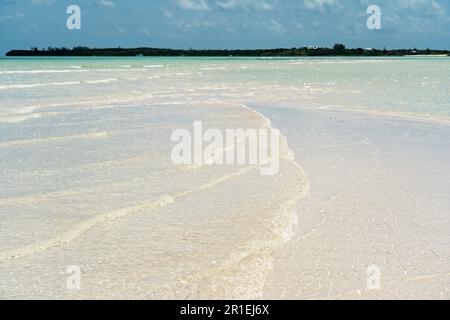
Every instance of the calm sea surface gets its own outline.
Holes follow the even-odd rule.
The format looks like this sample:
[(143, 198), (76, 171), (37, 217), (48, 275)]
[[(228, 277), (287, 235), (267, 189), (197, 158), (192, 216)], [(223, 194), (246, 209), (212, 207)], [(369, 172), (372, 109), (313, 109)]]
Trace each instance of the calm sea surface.
[[(192, 129), (194, 121), (203, 121), (204, 126), (224, 130), (231, 128), (263, 128), (269, 126), (266, 118), (251, 110), (252, 106), (265, 105), (298, 108), (340, 108), (450, 118), (450, 58), (324, 58), (318, 59), (192, 58), (1, 58), (0, 67), (0, 298), (252, 298), (261, 298), (265, 275), (271, 264), (272, 252), (291, 236), (295, 218), (290, 209), (303, 197), (308, 188), (308, 181), (302, 170), (291, 157), (287, 145), (283, 144), (279, 175), (264, 178), (253, 166), (175, 166), (171, 161), (171, 133), (178, 128)], [(75, 293), (66, 290), (66, 268), (75, 265), (83, 269), (83, 290)]]

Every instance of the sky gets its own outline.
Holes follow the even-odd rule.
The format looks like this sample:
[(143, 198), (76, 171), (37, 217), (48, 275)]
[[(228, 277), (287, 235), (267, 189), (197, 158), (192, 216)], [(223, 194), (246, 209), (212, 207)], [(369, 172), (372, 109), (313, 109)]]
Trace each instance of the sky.
[[(213, 49), (262, 48), (313, 46), (331, 46), (338, 42), (350, 47), (375, 48), (417, 48), (450, 49), (450, 0), (68, 0), (0, 0), (0, 56), (12, 49), (21, 49), (83, 45), (93, 47), (141, 47)], [(69, 16), (66, 12), (69, 5), (78, 5), (81, 11), (81, 30), (69, 30), (66, 26), (66, 21)], [(369, 5), (379, 6), (381, 13), (381, 29), (370, 30), (367, 26)]]

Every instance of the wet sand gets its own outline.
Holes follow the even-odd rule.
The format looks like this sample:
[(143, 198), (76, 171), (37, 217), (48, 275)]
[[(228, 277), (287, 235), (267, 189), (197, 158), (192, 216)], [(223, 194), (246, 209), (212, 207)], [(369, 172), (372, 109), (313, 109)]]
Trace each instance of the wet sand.
[[(300, 202), (298, 209), (299, 223), (291, 240), (275, 256), (274, 268), (269, 275), (264, 290), (264, 298), (274, 299), (450, 299), (450, 200), (450, 126), (405, 119), (335, 111), (303, 111), (288, 109), (258, 108), (264, 115), (268, 116), (287, 138), (297, 160), (305, 170), (311, 186), (310, 194)], [(379, 268), (380, 274), (373, 274), (374, 268)], [(379, 281), (378, 285), (373, 286), (375, 280)]]

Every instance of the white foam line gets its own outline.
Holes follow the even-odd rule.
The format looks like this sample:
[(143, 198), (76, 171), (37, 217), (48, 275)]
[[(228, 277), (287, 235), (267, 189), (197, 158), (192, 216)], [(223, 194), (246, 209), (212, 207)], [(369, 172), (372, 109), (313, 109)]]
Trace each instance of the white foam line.
[(0, 253), (0, 263), (10, 260), (32, 255), (59, 246), (64, 245), (76, 239), (91, 229), (99, 224), (116, 220), (150, 209), (155, 209), (165, 207), (174, 203), (176, 199), (183, 198), (195, 193), (211, 188), (224, 182), (232, 178), (242, 175), (257, 167), (251, 166), (221, 177), (187, 191), (175, 194), (173, 196), (165, 195), (156, 200), (147, 201), (135, 206), (130, 207), (107, 212), (86, 220), (72, 227), (66, 232), (59, 235), (54, 238), (36, 243), (17, 249)]
[(133, 213), (139, 212), (147, 208), (162, 206), (167, 205), (171, 202), (170, 199), (161, 198), (158, 202), (158, 200), (128, 208), (122, 209), (101, 214), (76, 225), (66, 232), (52, 239), (29, 245), (25, 247), (14, 250), (8, 252), (0, 253), (0, 263), (8, 260), (20, 258), (41, 252), (54, 247), (63, 245), (77, 238), (95, 226), (100, 223), (122, 218)]
[(144, 68), (162, 68), (165, 66), (163, 65), (144, 65)]
[[(258, 263), (259, 281), (250, 288), (253, 284), (240, 284), (247, 286), (246, 291), (252, 294), (248, 297), (253, 299), (262, 297), (265, 277), (272, 267), (273, 253), (284, 243), (290, 240), (294, 234), (294, 227), (298, 222), (297, 214), (294, 209), (298, 203), (310, 193), (310, 181), (307, 175), (301, 166), (295, 159), (293, 151), (289, 147), (287, 138), (279, 133), (284, 141), (286, 154), (283, 158), (293, 164), (303, 178), (304, 184), (302, 191), (297, 194), (292, 198), (281, 204), (275, 213), (274, 219), (275, 225), (283, 226), (277, 230), (271, 230), (277, 237), (269, 241), (255, 241), (248, 244), (248, 250), (244, 253), (239, 251), (237, 256), (232, 255), (228, 257), (233, 261), (233, 266), (240, 265), (242, 261), (250, 260), (255, 255), (260, 256), (266, 263)], [(242, 103), (242, 107), (254, 113), (261, 118), (266, 128), (275, 130), (270, 119), (254, 109)]]
[[(16, 114), (12, 114), (11, 116), (7, 117), (0, 117), (0, 123), (19, 123), (23, 122), (27, 120), (41, 118), (43, 114), (39, 113), (34, 113), (28, 114), (24, 113), (22, 114), (18, 113)], [(1, 142), (0, 145), (1, 147)]]
[[(297, 214), (294, 209), (298, 202), (309, 194), (310, 190), (310, 183), (308, 178), (302, 167), (296, 162), (291, 149), (289, 149), (286, 138), (282, 136), (285, 143), (286, 153), (283, 158), (294, 165), (303, 181), (302, 191), (297, 193), (290, 199), (280, 204), (275, 210), (273, 220), (273, 224), (274, 228), (270, 230), (274, 237), (267, 239), (257, 239), (246, 244), (245, 247), (241, 247), (227, 255), (221, 262), (206, 270), (202, 270), (198, 273), (192, 274), (186, 279), (192, 286), (187, 298), (193, 298), (204, 297), (201, 283), (204, 283), (211, 274), (220, 281), (230, 281), (230, 277), (235, 286), (233, 293), (229, 293), (228, 296), (237, 296), (242, 297), (245, 291), (245, 297), (252, 299), (257, 299), (263, 297), (262, 293), (266, 276), (272, 267), (273, 256), (275, 251), (284, 243), (290, 240), (294, 234), (293, 228), (298, 222)], [(276, 130), (272, 125), (271, 120), (260, 113), (246, 105), (242, 104), (241, 106), (255, 114), (261, 119), (264, 127)], [(241, 278), (239, 278), (239, 269), (235, 266), (241, 266), (245, 273), (251, 270), (252, 277)], [(217, 276), (217, 272), (222, 272), (227, 269), (227, 275), (222, 278)], [(236, 279), (233, 274), (230, 276), (230, 266), (236, 273)], [(198, 189), (210, 187), (207, 183)], [(184, 192), (183, 197), (191, 193), (189, 192)], [(258, 281), (252, 281), (253, 276)]]
[[(19, 203), (22, 205), (35, 205), (40, 202), (51, 201), (74, 196), (79, 196), (83, 194), (94, 194), (99, 191), (100, 188), (108, 187), (121, 186), (130, 182), (145, 181), (149, 176), (140, 179), (132, 178), (117, 182), (105, 183), (86, 188), (76, 188), (46, 193), (31, 194), (31, 195), (4, 198), (0, 198), (0, 205), (13, 205)], [(179, 169), (181, 168), (171, 168), (152, 171), (150, 175), (193, 171), (205, 167), (203, 166), (192, 166)], [(122, 165), (126, 164), (127, 160), (121, 161)], [(50, 170), (46, 173), (55, 173), (55, 171)], [(148, 157), (142, 157), (142, 159), (148, 159)], [(131, 158), (131, 160), (138, 159), (136, 158)]]
[(91, 84), (106, 84), (117, 81), (119, 80), (115, 78), (110, 78), (108, 79), (91, 80), (84, 81), (86, 82), (84, 83)]
[(411, 112), (409, 113), (405, 113), (393, 111), (373, 110), (369, 110), (362, 107), (358, 108), (342, 106), (323, 106), (318, 108), (314, 107), (302, 107), (303, 110), (318, 112), (329, 112), (357, 114), (389, 118), (399, 119), (409, 121), (414, 121), (418, 122), (445, 125), (447, 126), (450, 125), (450, 116), (446, 115), (436, 115), (416, 113)]
[(117, 68), (115, 69), (94, 69), (91, 71), (100, 72), (121, 72), (138, 71), (146, 71), (149, 69), (143, 68)]
[(46, 83), (26, 84), (14, 85), (10, 85), (0, 86), (0, 90), (17, 89), (22, 89), (33, 88), (49, 86), (60, 86), (77, 85), (81, 83), (80, 81), (72, 81), (68, 82), (58, 82)]
[[(0, 74), (5, 74), (9, 75), (14, 74), (44, 74), (63, 73), (74, 73), (85, 72), (89, 72), (89, 70), (76, 70), (81, 68), (81, 65), (79, 68), (68, 70), (24, 70), (4, 71), (0, 71)], [(72, 67), (70, 68), (74, 68), (76, 67)]]
[(201, 70), (227, 70), (227, 67), (201, 67), (203, 68), (198, 68)]
[(99, 138), (103, 138), (107, 137), (110, 132), (103, 131), (101, 132), (85, 133), (81, 134), (65, 136), (55, 137), (50, 137), (42, 139), (37, 139), (19, 140), (11, 141), (0, 143), (0, 147), (8, 147), (13, 146), (33, 144), (44, 143), (59, 141), (69, 140), (76, 139), (86, 139)]

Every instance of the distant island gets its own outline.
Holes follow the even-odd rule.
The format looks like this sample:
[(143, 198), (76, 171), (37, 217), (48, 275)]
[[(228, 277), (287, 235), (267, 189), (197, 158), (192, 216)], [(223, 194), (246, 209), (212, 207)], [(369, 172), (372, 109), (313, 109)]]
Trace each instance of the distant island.
[(187, 50), (175, 49), (147, 48), (92, 48), (81, 46), (75, 47), (71, 49), (63, 47), (59, 48), (50, 47), (46, 49), (31, 48), (30, 50), (13, 50), (8, 52), (5, 56), (14, 57), (56, 56), (117, 56), (121, 57), (142, 56), (174, 56), (178, 57), (182, 56), (193, 57), (228, 57), (232, 56), (239, 57), (275, 57), (292, 56), (296, 57), (319, 56), (371, 56), (375, 57), (384, 56), (450, 56), (450, 50), (445, 50), (395, 49), (395, 50), (364, 48), (347, 48), (342, 44), (337, 44), (332, 48), (312, 46), (297, 48), (291, 48), (240, 50), (203, 50), (191, 49)]

